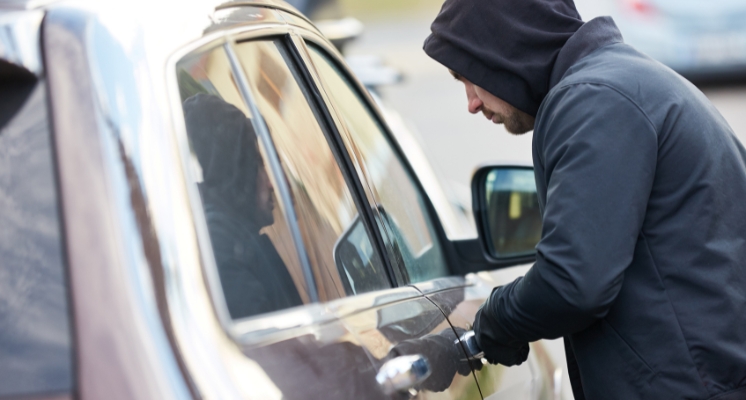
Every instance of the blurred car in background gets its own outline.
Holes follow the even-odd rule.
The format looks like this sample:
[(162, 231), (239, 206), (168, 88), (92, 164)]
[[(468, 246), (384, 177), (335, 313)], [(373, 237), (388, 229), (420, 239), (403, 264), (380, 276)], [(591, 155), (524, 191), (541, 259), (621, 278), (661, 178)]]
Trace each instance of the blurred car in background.
[(342, 17), (343, 13), (338, 0), (290, 0), (285, 2), (294, 7), (299, 11), (312, 20), (337, 19)]
[(549, 358), (544, 340), (532, 344), (529, 359), (518, 368), (484, 364), (468, 336), (476, 312), (495, 286), (510, 282), (530, 268), (538, 233), (538, 206), (531, 168), (523, 165), (491, 165), (478, 170), (472, 185), (479, 237), (462, 240), (449, 239), (437, 198), (424, 189), (438, 183), (420, 174), (406, 154), (418, 154), (417, 143), (395, 136), (381, 109), (347, 67), (340, 53), (305, 16), (281, 1), (116, 3), (19, 0), (0, 4), (0, 316), (0, 398), (67, 399), (407, 399), (557, 399), (563, 372)]
[(614, 0), (605, 2), (609, 13), (618, 25), (626, 42), (644, 53), (661, 62), (691, 80), (698, 81), (739, 79), (746, 77), (746, 0), (713, 0), (709, 1), (689, 0)]

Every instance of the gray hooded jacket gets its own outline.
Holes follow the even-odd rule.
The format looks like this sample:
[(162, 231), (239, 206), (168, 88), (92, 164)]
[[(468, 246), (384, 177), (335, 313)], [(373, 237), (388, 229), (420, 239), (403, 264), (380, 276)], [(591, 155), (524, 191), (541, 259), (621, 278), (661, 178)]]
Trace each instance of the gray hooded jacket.
[[(533, 147), (535, 175), (544, 223), (535, 264), (524, 277), (495, 290), (477, 318), (477, 336), (479, 343), (500, 343), (517, 349), (532, 341), (564, 336), (574, 393), (577, 399), (746, 399), (746, 172), (746, 152), (722, 116), (696, 87), (659, 63), (626, 46), (612, 20), (606, 16), (583, 24), (552, 54), (546, 88), (537, 111)], [(477, 63), (483, 81), (485, 65), (479, 54), (461, 52), (456, 63), (447, 47), (459, 47), (460, 33), (469, 16), (461, 15), (456, 23), (435, 25), (425, 48), (431, 56), (471, 80), (469, 66)], [(464, 8), (482, 23), (485, 19), (482, 8), (500, 4), (466, 0), (447, 3), (470, 3)], [(504, 64), (491, 62), (501, 77), (510, 76)], [(488, 46), (481, 47), (486, 59), (496, 59)], [(502, 97), (510, 103), (511, 93), (503, 92)], [(535, 8), (541, 1), (528, 0)], [(497, 87), (500, 82), (483, 82)]]

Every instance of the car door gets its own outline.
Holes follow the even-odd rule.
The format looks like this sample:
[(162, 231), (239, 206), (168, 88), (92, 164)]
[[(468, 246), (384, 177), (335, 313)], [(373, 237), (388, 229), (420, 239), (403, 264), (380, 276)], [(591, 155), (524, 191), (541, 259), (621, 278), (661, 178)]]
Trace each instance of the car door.
[[(555, 380), (557, 368), (544, 341), (538, 341), (530, 344), (530, 350), (528, 360), (519, 366), (507, 367), (500, 365), (485, 364), (476, 375), (485, 398), (494, 399), (553, 399), (555, 395)], [(477, 311), (491, 293), (494, 287), (507, 284), (527, 271), (526, 265), (493, 271), (467, 275), (467, 278), (455, 277), (439, 279), (415, 284), (415, 286), (437, 305), (448, 317), (453, 326), (467, 331), (471, 330)]]
[[(377, 223), (382, 226), (389, 256), (396, 261), (396, 278), (408, 283), (423, 293), (447, 315), (451, 324), (458, 333), (469, 331), (478, 307), (485, 301), (493, 286), (505, 280), (504, 275), (512, 275), (516, 270), (497, 271), (494, 277), (486, 273), (480, 274), (491, 278), (469, 277), (468, 281), (462, 277), (442, 279), (458, 269), (459, 257), (449, 245), (420, 186), (396, 146), (355, 84), (345, 74), (343, 69), (321, 45), (309, 41), (307, 47), (309, 56), (321, 80), (326, 84), (329, 100), (340, 115), (338, 123), (344, 125), (346, 149), (355, 157), (357, 172), (366, 183), (368, 201), (375, 206)], [(521, 366), (512, 368), (479, 364), (473, 367), (484, 398), (552, 398), (552, 364), (541, 344), (534, 345), (530, 361)]]
[[(337, 149), (336, 131), (303, 69), (303, 64), (284, 26), (278, 25), (270, 29), (231, 32), (237, 42), (217, 40), (214, 44), (202, 45), (184, 56), (175, 64), (188, 146), (189, 175), (196, 192), (194, 209), (206, 256), (207, 279), (211, 280), (216, 311), (223, 314), (225, 329), (247, 359), (262, 372), (264, 386), (233, 380), (246, 397), (319, 398), (398, 398), (416, 393), (422, 399), (437, 391), (440, 398), (479, 398), (469, 367), (458, 363), (465, 356), (443, 312), (412, 287), (397, 288), (390, 260), (383, 248), (379, 229), (359, 192), (360, 182), (348, 171), (349, 159)], [(413, 369), (426, 365), (428, 372), (407, 386), (393, 385), (397, 374), (422, 373)], [(439, 354), (458, 354), (439, 361)]]
[[(323, 87), (326, 100), (336, 113), (335, 121), (340, 128), (344, 148), (351, 158), (355, 171), (365, 186), (365, 197), (374, 212), (376, 224), (381, 230), (387, 253), (392, 261), (395, 279), (401, 284), (430, 280), (449, 275), (449, 271), (442, 236), (427, 204), (427, 200), (410, 171), (370, 108), (370, 104), (349, 79), (341, 65), (336, 63), (330, 52), (319, 43), (309, 38), (299, 44), (304, 48), (317, 80)], [(470, 381), (467, 397), (479, 391), (479, 386)], [(465, 355), (453, 353), (451, 357), (459, 357), (458, 363), (466, 361)], [(456, 393), (456, 385), (462, 385), (461, 381), (455, 379), (452, 385)], [(462, 334), (463, 329), (454, 329), (454, 334)]]
[[(376, 372), (383, 373), (401, 363), (407, 368), (417, 367), (406, 362), (416, 362), (418, 356), (426, 360), (430, 368), (430, 375), (408, 388), (389, 388), (384, 390), (385, 394), (397, 397), (403, 389), (412, 389), (421, 398), (429, 398), (434, 392), (441, 398), (479, 398), (468, 364), (464, 362), (465, 355), (457, 342), (455, 333), (440, 310), (418, 292), (410, 288), (383, 290), (383, 286), (371, 286), (369, 277), (388, 272), (388, 283), (399, 284), (392, 267), (393, 261), (384, 250), (370, 257), (373, 242), (383, 243), (385, 249), (385, 240), (380, 239), (382, 226), (371, 218), (370, 212), (379, 210), (369, 208), (364, 200), (361, 183), (351, 171), (351, 160), (342, 147), (329, 110), (323, 109), (324, 104), (317, 103), (316, 117), (327, 122), (327, 142), (342, 168), (352, 192), (357, 193), (358, 211), (353, 219), (336, 223), (344, 230), (325, 235), (318, 224), (309, 223), (320, 219), (318, 214), (300, 204), (300, 190), (295, 197), (294, 203), (299, 215), (299, 222), (310, 221), (303, 224), (309, 254), (320, 255), (312, 262), (318, 270), (336, 271), (342, 284), (338, 296), (353, 296), (328, 303), (327, 307), (338, 316), (366, 350)], [(309, 76), (302, 58), (292, 42), (286, 42), (287, 80), (275, 76), (265, 87), (285, 93), (282, 98), (288, 98), (287, 84), (293, 76), (300, 89)], [(257, 43), (237, 44), (237, 52), (247, 75), (255, 74), (256, 79), (248, 79), (254, 92), (263, 92), (261, 81), (270, 75), (246, 68), (249, 63), (255, 62), (258, 57), (249, 55), (249, 49)], [(292, 170), (309, 171), (319, 170), (328, 173), (328, 168), (322, 168), (309, 162), (301, 167), (292, 168), (290, 160), (285, 174), (290, 180), (301, 182), (306, 197), (313, 197), (310, 188), (320, 180), (294, 178)], [(302, 141), (300, 137), (293, 140), (283, 140), (279, 137), (280, 129), (270, 129), (280, 154), (284, 153), (282, 147)], [(378, 239), (360, 242), (367, 225), (367, 232)], [(306, 97), (312, 105), (314, 87), (308, 87)], [(283, 70), (283, 66), (273, 66), (271, 70), (277, 75)], [(380, 259), (381, 264), (373, 267), (375, 259)], [(326, 244), (322, 239), (328, 237)], [(310, 132), (305, 132), (306, 139)]]
[[(221, 314), (228, 335), (240, 352), (222, 360), (223, 373), (232, 377), (233, 385), (241, 397), (298, 399), (315, 398), (381, 398), (374, 371), (366, 352), (340, 320), (319, 302), (342, 298), (344, 291), (337, 270), (325, 270), (332, 248), (316, 257), (316, 249), (330, 246), (327, 239), (342, 231), (344, 222), (354, 220), (356, 208), (325, 139), (314, 113), (286, 63), (287, 50), (282, 40), (275, 37), (262, 40), (253, 31), (252, 41), (236, 45), (221, 41), (201, 46), (181, 58), (175, 65), (189, 150), (189, 176), (197, 190), (193, 209), (202, 232), (206, 275), (211, 284), (216, 311)], [(372, 273), (367, 287), (378, 289), (391, 288), (387, 274)], [(369, 263), (371, 269), (381, 263), (372, 245)], [(273, 32), (282, 31), (279, 24)]]

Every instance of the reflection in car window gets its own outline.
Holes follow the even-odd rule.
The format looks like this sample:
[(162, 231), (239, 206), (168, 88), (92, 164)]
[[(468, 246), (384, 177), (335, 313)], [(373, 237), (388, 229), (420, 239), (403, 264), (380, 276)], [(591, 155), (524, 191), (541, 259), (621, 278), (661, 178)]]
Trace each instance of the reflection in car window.
[(215, 49), (187, 57), (177, 64), (177, 72), (191, 154), (192, 176), (197, 182), (214, 255), (227, 305), (232, 318), (236, 319), (296, 306), (309, 302), (306, 285), (289, 229), (275, 198), (274, 179), (265, 161), (264, 149), (258, 142), (247, 107), (242, 100), (223, 48)]
[(431, 221), (425, 207), (422, 195), (397, 155), (382, 128), (363, 99), (334, 63), (319, 49), (309, 43), (312, 59), (315, 67), (327, 87), (335, 107), (343, 119), (350, 137), (342, 135), (350, 155), (355, 155), (362, 164), (363, 173), (371, 188), (380, 217), (378, 222), (383, 225), (389, 239), (389, 250), (393, 259), (402, 259), (411, 282), (418, 282), (447, 275), (447, 270), (440, 246)]
[(69, 391), (73, 387), (70, 318), (63, 259), (62, 238), (53, 166), (51, 138), (47, 117), (45, 88), (43, 83), (30, 83), (21, 96), (11, 96), (18, 93), (8, 93), (19, 89), (4, 87), (0, 92), (0, 98), (7, 104), (19, 104), (14, 116), (3, 115), (3, 120), (9, 120), (0, 131), (0, 397), (28, 395), (40, 393)]
[(318, 288), (319, 299), (323, 301), (390, 287), (390, 283), (380, 257), (358, 216), (358, 211), (339, 166), (318, 121), (319, 112), (311, 106), (310, 94), (304, 92), (299, 75), (288, 55), (287, 50), (280, 41), (255, 41), (237, 44), (236, 52), (251, 86), (258, 109), (267, 125), (278, 153), (293, 196), (293, 202)]

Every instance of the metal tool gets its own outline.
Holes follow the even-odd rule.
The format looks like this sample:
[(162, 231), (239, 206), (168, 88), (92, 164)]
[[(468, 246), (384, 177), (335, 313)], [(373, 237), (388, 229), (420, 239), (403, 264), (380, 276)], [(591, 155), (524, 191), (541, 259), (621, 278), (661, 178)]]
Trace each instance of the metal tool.
[(467, 360), (480, 360), (484, 357), (484, 353), (477, 343), (476, 338), (474, 330), (463, 333), (455, 343), (461, 342), (465, 348), (467, 355)]

